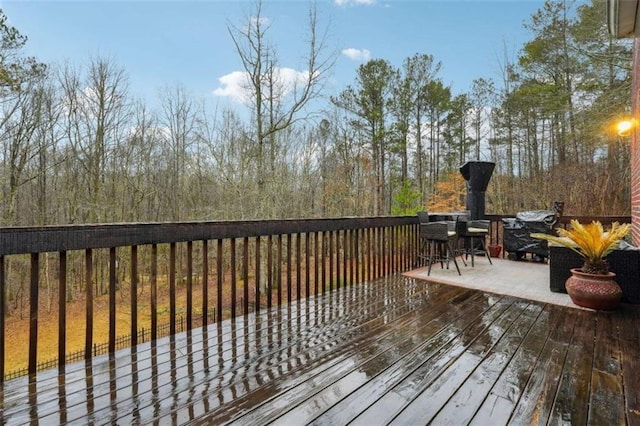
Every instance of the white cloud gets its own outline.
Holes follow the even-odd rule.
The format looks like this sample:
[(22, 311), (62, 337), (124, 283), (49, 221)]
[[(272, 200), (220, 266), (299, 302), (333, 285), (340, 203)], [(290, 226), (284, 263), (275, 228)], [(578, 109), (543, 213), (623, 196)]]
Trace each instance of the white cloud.
[[(239, 103), (248, 104), (251, 99), (250, 79), (248, 73), (241, 71), (235, 71), (218, 78), (221, 86), (212, 91), (215, 96), (228, 97), (232, 100)], [(274, 71), (275, 82), (274, 86), (275, 98), (280, 99), (293, 92), (296, 86), (307, 81), (309, 75), (308, 71), (298, 71), (294, 69), (285, 67), (283, 68), (276, 68)]]
[(251, 17), (251, 22), (254, 26), (258, 26), (264, 27), (268, 26), (272, 23), (271, 22), (270, 18), (266, 17)]
[(342, 6), (355, 5), (370, 5), (375, 4), (376, 0), (334, 0), (335, 5), (342, 7)]
[(222, 86), (217, 88), (213, 92), (214, 95), (224, 97), (228, 97), (237, 102), (245, 103), (248, 99), (246, 95), (248, 82), (247, 73), (240, 71), (235, 71), (219, 78), (218, 80)]
[(346, 48), (342, 50), (342, 54), (352, 60), (357, 61), (368, 61), (370, 58), (370, 51), (367, 49)]

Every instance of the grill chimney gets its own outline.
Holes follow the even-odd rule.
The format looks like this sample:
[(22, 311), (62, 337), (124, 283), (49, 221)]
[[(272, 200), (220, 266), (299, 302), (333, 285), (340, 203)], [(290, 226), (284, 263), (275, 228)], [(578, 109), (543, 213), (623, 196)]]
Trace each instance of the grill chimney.
[(496, 164), (492, 162), (476, 161), (469, 161), (462, 165), (459, 170), (466, 182), (467, 191), (466, 202), (466, 209), (471, 212), (471, 219), (476, 220), (485, 218), (485, 197), (487, 187)]

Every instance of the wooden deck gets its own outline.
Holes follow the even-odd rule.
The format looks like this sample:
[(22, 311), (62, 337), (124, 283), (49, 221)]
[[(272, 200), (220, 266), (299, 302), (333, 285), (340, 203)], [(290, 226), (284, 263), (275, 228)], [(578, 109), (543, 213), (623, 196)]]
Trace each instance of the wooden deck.
[(61, 377), (56, 369), (38, 376), (38, 382), (28, 387), (24, 378), (4, 384), (2, 422), (9, 424), (152, 424), (270, 424), (400, 424), (502, 424), (511, 423), (640, 424), (640, 313), (637, 306), (625, 305), (615, 313), (591, 312), (417, 280), (397, 275), (344, 289), (280, 309), (219, 324), (116, 353), (115, 358), (95, 358), (89, 367), (83, 363), (69, 365)]

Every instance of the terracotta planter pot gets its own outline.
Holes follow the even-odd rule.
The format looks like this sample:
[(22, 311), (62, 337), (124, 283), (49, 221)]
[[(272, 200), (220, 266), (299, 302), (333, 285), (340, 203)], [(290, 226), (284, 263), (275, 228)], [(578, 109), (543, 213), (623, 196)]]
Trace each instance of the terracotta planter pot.
[(499, 257), (502, 249), (502, 246), (500, 245), (488, 245), (487, 248), (491, 257), (495, 258)]
[(584, 273), (580, 268), (570, 269), (572, 276), (567, 279), (565, 286), (568, 293), (575, 304), (580, 306), (598, 310), (614, 310), (618, 305), (622, 296), (622, 290), (615, 280), (616, 274), (611, 272), (605, 275)]

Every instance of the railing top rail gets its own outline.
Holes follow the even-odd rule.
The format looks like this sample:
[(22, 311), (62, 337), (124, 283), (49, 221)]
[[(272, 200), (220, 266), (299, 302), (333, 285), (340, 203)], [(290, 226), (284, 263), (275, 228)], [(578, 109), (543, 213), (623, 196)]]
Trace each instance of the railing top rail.
[(137, 223), (130, 223), (21, 227), (0, 227), (0, 255), (35, 253), (155, 244), (218, 239), (251, 237), (340, 230), (409, 225), (418, 223), (417, 216), (384, 216), (380, 217), (349, 217), (322, 219), (299, 219), (232, 221)]
[[(66, 225), (30, 227), (0, 227), (0, 255), (20, 254), (103, 248), (166, 243), (289, 234), (406, 225), (418, 223), (417, 216), (350, 217), (311, 219), (255, 220), (237, 221), (202, 221), (100, 224)], [(587, 222), (598, 219), (604, 224), (615, 222), (630, 222), (630, 216), (577, 216), (565, 215), (559, 218), (559, 223), (568, 224), (571, 219)], [(486, 218), (495, 221), (516, 216), (512, 214), (497, 215), (488, 214)]]

